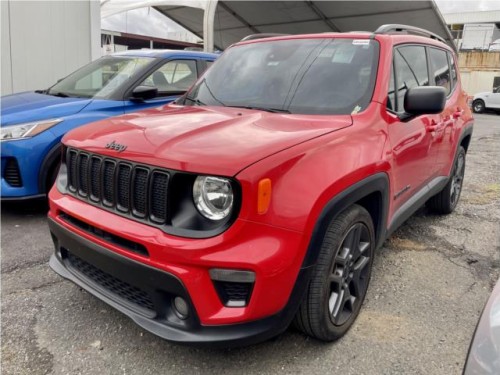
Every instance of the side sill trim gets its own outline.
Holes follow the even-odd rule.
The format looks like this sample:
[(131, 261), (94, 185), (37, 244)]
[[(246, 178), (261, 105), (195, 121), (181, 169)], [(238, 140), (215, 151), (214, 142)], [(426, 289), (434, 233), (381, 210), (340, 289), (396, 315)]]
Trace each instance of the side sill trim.
[(393, 216), (386, 235), (388, 237), (411, 216), (430, 198), (441, 191), (446, 185), (449, 179), (447, 176), (441, 176), (435, 178), (416, 193), (397, 210)]

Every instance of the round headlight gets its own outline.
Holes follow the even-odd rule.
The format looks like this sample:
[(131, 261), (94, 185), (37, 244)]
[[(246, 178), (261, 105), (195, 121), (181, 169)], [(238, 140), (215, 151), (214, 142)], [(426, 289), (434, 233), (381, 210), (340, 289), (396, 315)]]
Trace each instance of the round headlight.
[(59, 192), (64, 193), (66, 192), (68, 182), (68, 178), (67, 167), (65, 163), (61, 163), (58, 174), (56, 180), (56, 186), (59, 191)]
[(199, 212), (205, 217), (215, 221), (224, 219), (230, 214), (233, 204), (233, 193), (231, 184), (229, 180), (224, 178), (205, 176), (200, 176), (195, 179), (193, 190), (193, 194), (194, 202)]

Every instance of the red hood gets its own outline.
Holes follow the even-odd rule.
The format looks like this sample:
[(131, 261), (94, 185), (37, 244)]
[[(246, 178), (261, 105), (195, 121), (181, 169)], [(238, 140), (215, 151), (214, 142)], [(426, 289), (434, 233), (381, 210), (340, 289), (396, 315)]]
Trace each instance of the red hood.
[[(199, 173), (232, 176), (247, 166), (270, 155), (305, 141), (351, 125), (353, 121), (349, 115), (337, 116), (297, 115), (281, 114), (235, 108), (167, 105), (166, 106), (108, 119), (79, 128), (69, 133), (63, 140), (66, 145), (105, 155), (173, 169)], [(107, 144), (113, 142), (128, 147), (122, 152), (104, 148)]]

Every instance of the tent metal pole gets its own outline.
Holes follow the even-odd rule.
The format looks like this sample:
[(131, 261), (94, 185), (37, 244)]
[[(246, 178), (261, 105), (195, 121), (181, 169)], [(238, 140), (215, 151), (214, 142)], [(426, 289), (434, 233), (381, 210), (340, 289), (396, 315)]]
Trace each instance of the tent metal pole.
[(208, 0), (204, 12), (203, 30), (204, 48), (204, 52), (214, 52), (214, 22), (216, 7), (217, 9), (218, 0)]

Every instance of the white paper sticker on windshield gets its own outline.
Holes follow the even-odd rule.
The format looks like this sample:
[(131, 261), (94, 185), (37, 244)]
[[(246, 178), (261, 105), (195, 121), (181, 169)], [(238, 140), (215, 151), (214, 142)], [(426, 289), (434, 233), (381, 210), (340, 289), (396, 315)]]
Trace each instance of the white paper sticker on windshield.
[(342, 43), (344, 44), (339, 44), (331, 61), (334, 63), (344, 63), (349, 64), (352, 60), (356, 51), (356, 48), (351, 45)]
[(359, 40), (353, 40), (352, 44), (355, 45), (368, 45), (370, 44), (370, 40), (368, 39), (363, 39)]
[(356, 114), (361, 110), (361, 106), (357, 105), (357, 107), (356, 105), (351, 113), (352, 114)]

